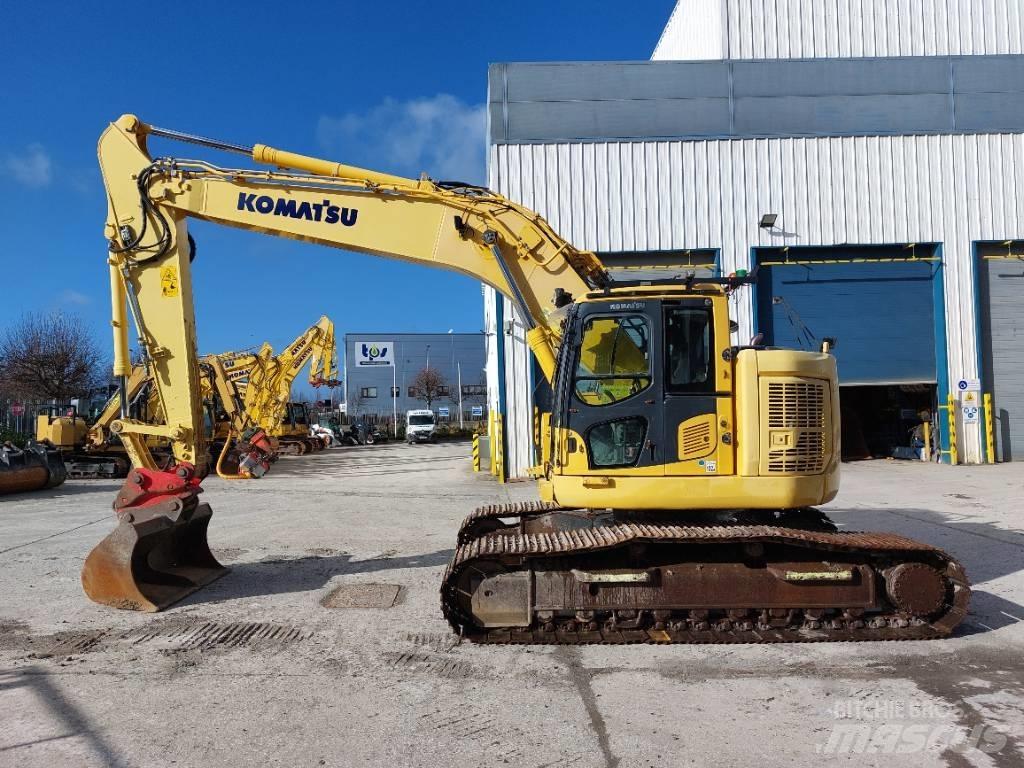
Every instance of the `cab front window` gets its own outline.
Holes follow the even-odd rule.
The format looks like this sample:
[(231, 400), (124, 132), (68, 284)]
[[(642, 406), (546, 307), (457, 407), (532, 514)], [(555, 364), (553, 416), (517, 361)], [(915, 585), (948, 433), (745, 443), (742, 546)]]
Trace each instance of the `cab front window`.
[(575, 377), (575, 393), (580, 400), (591, 406), (602, 406), (622, 401), (646, 389), (651, 385), (650, 330), (646, 317), (640, 315), (593, 317), (585, 321)]

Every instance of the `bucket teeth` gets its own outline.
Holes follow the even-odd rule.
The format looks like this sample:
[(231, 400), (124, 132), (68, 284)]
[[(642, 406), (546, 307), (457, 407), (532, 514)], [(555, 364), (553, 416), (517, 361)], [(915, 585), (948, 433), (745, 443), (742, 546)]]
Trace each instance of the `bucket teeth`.
[(118, 526), (89, 553), (82, 571), (82, 584), (87, 595), (96, 602), (121, 609), (154, 612), (162, 610), (227, 573), (228, 569), (219, 563), (208, 548), (207, 531), (212, 512), (208, 504), (184, 503), (179, 499), (170, 499), (165, 502), (120, 514)]

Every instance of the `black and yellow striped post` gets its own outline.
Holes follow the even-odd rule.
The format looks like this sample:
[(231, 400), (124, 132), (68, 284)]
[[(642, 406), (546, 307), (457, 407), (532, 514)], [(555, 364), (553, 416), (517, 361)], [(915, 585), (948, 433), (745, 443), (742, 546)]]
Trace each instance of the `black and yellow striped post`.
[(479, 472), (481, 468), (480, 456), (479, 433), (473, 432), (472, 452), (473, 472)]
[(489, 439), (489, 473), (493, 476), (497, 476), (498, 473), (496, 463), (497, 452), (496, 445), (496, 437), (498, 433), (496, 424), (497, 422), (497, 412), (491, 411), (489, 415), (488, 433)]
[(947, 401), (947, 411), (949, 435), (949, 443), (950, 447), (948, 452), (951, 465), (957, 465), (959, 462), (957, 440), (956, 402), (954, 396), (950, 394)]
[(983, 403), (986, 449), (986, 457), (987, 463), (992, 464), (996, 463), (994, 428), (994, 417), (993, 402), (991, 393), (985, 393), (983, 396)]
[(504, 414), (498, 414), (495, 420), (495, 432), (493, 442), (492, 450), (496, 456), (496, 474), (499, 483), (506, 483), (506, 475), (504, 449)]

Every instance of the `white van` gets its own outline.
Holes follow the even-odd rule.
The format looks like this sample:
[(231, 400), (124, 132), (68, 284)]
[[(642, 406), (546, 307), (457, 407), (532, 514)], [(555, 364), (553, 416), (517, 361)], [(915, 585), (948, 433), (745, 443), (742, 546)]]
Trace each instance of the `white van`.
[(432, 410), (422, 409), (407, 410), (406, 419), (407, 424), (406, 431), (406, 441), (410, 444), (417, 442), (433, 442), (435, 435), (435, 418)]

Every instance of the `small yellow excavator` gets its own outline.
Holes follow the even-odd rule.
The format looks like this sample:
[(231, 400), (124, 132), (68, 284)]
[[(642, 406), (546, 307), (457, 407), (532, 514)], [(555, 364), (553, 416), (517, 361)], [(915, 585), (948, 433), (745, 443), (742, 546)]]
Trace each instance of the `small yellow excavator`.
[[(220, 460), (222, 476), (260, 477), (266, 470), (266, 463), (277, 455), (264, 432), (257, 436), (256, 425), (247, 415), (230, 373), (234, 373), (236, 378), (247, 362), (245, 355), (232, 353), (230, 370), (214, 355), (200, 359), (201, 374), (200, 385), (211, 431), (207, 438)], [(39, 444), (60, 451), (69, 478), (125, 478), (132, 466), (118, 435), (111, 427), (120, 415), (120, 391), (111, 396), (91, 427), (75, 410), (51, 406), (42, 407), (37, 415), (36, 438)], [(143, 364), (134, 365), (125, 385), (131, 415), (150, 424), (163, 419), (158, 390)], [(170, 457), (170, 440), (150, 435), (146, 441), (158, 464)], [(257, 455), (246, 452), (251, 437), (258, 448)]]
[(208, 405), (208, 412), (212, 413), (212, 444), (218, 448), (216, 471), (220, 477), (228, 479), (245, 479), (262, 477), (276, 458), (276, 448), (264, 429), (251, 418), (244, 405), (219, 356), (213, 355), (204, 358), (199, 362), (202, 370), (201, 383), (202, 393)]
[[(45, 407), (38, 412), (36, 420), (36, 441), (60, 451), (71, 478), (125, 478), (131, 466), (128, 456), (120, 442), (110, 431), (110, 425), (119, 416), (122, 391), (118, 391), (110, 397), (92, 426), (73, 409)], [(152, 388), (144, 366), (135, 365), (125, 384), (124, 391), (127, 395), (129, 412), (136, 418), (147, 422), (155, 416), (149, 411), (156, 403), (156, 390)], [(151, 449), (160, 449), (158, 441), (150, 439)], [(165, 440), (163, 448), (170, 444)]]
[[(164, 403), (165, 423), (147, 426), (122, 417), (119, 431), (137, 467), (116, 497), (117, 528), (88, 555), (82, 584), (91, 599), (117, 607), (156, 611), (227, 572), (210, 553), (206, 536), (212, 509), (198, 500), (203, 450), (188, 230), (189, 218), (462, 272), (490, 285), (512, 299), (528, 327), (527, 340), (555, 395), (551, 413), (543, 418), (538, 502), (480, 508), (465, 519), (441, 588), (443, 612), (455, 631), (474, 641), (502, 643), (750, 642), (919, 639), (947, 636), (966, 614), (970, 590), (962, 568), (951, 556), (927, 544), (892, 534), (840, 532), (815, 506), (835, 498), (839, 488), (839, 396), (835, 359), (828, 353), (736, 345), (730, 338), (729, 296), (757, 280), (749, 274), (656, 281), (613, 281), (596, 255), (565, 242), (540, 215), (484, 188), (457, 182), (408, 179), (256, 145), (249, 148), (162, 129), (126, 114), (106, 129), (98, 145), (108, 202), (109, 273), (113, 295), (115, 375), (128, 377), (127, 306), (132, 312)], [(146, 143), (156, 136), (245, 155), (264, 169), (222, 168), (203, 161), (151, 157)], [(143, 435), (156, 433), (171, 439), (175, 463), (160, 470), (148, 462)]]

